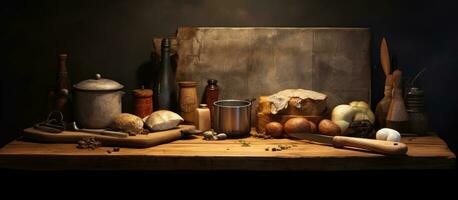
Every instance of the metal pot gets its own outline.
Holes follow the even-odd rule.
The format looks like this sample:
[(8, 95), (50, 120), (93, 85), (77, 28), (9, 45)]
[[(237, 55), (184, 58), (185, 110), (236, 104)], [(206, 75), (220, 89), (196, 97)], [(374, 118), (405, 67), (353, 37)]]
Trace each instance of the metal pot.
[(109, 126), (114, 118), (122, 112), (122, 97), (125, 92), (121, 91), (124, 86), (113, 80), (102, 78), (100, 74), (96, 74), (94, 79), (84, 80), (73, 86), (74, 90), (74, 110), (76, 123), (82, 128), (95, 129), (103, 129)]
[(220, 100), (214, 102), (214, 113), (213, 117), (214, 122), (213, 126), (214, 130), (218, 133), (226, 133), (230, 137), (241, 137), (249, 135), (251, 128), (251, 108), (252, 102), (249, 100)]

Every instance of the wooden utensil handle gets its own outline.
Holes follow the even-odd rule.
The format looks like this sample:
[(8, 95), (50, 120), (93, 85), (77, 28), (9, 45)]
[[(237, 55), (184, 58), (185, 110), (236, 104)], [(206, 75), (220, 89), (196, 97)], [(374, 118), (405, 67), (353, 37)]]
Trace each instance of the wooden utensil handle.
[(335, 136), (333, 139), (334, 146), (337, 147), (352, 147), (364, 149), (372, 151), (379, 153), (393, 155), (401, 155), (406, 153), (408, 149), (406, 144), (398, 142), (385, 141), (379, 140), (359, 138), (348, 137), (342, 136)]

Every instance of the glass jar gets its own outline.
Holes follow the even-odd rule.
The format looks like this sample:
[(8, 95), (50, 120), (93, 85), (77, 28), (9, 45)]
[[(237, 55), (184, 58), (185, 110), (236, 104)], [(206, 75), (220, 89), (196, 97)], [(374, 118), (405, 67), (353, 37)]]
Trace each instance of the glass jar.
[(201, 104), (200, 103), (199, 108), (196, 109), (195, 116), (195, 123), (196, 129), (203, 131), (207, 131), (211, 129), (211, 124), (210, 111), (206, 104)]

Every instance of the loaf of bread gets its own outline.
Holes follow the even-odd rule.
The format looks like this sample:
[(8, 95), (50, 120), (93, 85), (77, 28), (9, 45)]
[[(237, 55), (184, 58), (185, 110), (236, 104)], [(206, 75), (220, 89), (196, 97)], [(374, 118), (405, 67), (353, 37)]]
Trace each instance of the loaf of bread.
[[(278, 114), (285, 115), (295, 115), (314, 116), (318, 116), (322, 115), (326, 111), (327, 105), (327, 104), (326, 100), (322, 100), (306, 99), (299, 102), (300, 98), (293, 97), (288, 101), (288, 105), (287, 108), (279, 111)], [(259, 101), (259, 105), (257, 110), (258, 112), (267, 113), (271, 113), (271, 109), (272, 103), (267, 100), (267, 96), (261, 96)]]
[(272, 121), (272, 114), (268, 113), (258, 112), (256, 117), (256, 131), (259, 133), (263, 133), (267, 132), (265, 130), (267, 124)]
[(159, 131), (168, 130), (177, 127), (180, 123), (184, 121), (182, 117), (179, 115), (173, 112), (165, 110), (154, 111), (150, 116), (144, 118), (145, 123), (148, 128), (152, 131)]

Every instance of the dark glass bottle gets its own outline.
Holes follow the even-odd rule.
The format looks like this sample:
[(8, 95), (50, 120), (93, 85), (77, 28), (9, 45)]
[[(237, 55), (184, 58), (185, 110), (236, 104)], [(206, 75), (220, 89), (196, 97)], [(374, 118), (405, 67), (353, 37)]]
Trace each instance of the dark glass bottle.
[(154, 101), (156, 105), (154, 106), (156, 110), (168, 110), (176, 112), (177, 99), (176, 90), (176, 81), (174, 73), (172, 68), (171, 61), (170, 53), (171, 43), (170, 39), (166, 38), (161, 41), (161, 54), (160, 69), (155, 83), (154, 94)]
[(50, 111), (48, 112), (55, 111), (59, 111), (61, 112), (63, 116), (65, 121), (71, 121), (72, 119), (71, 107), (70, 103), (70, 80), (69, 80), (67, 68), (66, 63), (68, 56), (67, 54), (59, 54), (58, 59), (58, 67), (56, 83), (56, 87), (54, 91), (52, 94), (54, 97), (54, 102), (52, 107)]
[[(211, 119), (213, 119), (213, 107), (214, 109), (213, 103), (218, 100), (219, 96), (219, 88), (217, 85), (217, 80), (213, 79), (209, 79), (207, 82), (207, 85), (205, 89), (205, 102), (207, 105), (210, 111)], [(213, 128), (213, 124), (212, 122), (212, 126)]]

